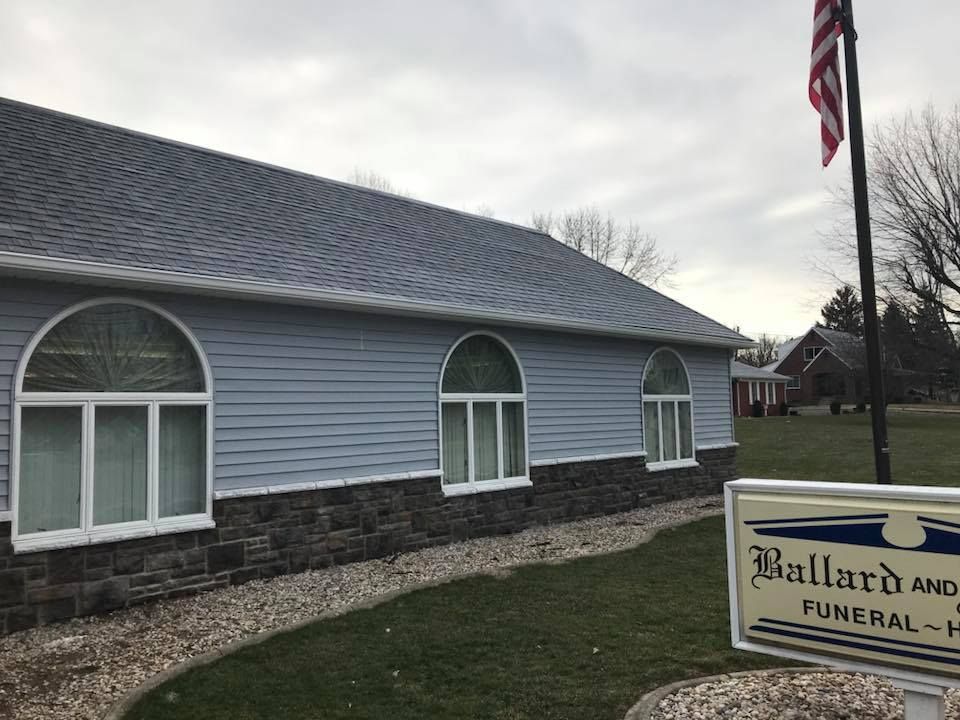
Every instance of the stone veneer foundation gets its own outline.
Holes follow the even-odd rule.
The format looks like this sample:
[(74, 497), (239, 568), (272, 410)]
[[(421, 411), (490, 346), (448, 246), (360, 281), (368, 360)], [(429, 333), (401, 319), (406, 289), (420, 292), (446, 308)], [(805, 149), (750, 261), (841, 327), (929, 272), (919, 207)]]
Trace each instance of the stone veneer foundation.
[(437, 477), (299, 492), (223, 499), (214, 501), (215, 529), (58, 550), (14, 554), (10, 538), (10, 522), (0, 523), (0, 635), (63, 619), (103, 612), (161, 598), (171, 598), (273, 576), (375, 558), (476, 537), (512, 533), (534, 526), (626, 511), (665, 501), (721, 492), (723, 482), (735, 477), (735, 447), (698, 451), (699, 467), (649, 472), (642, 457), (636, 457), (530, 467), (533, 486), (453, 497), (444, 497)]

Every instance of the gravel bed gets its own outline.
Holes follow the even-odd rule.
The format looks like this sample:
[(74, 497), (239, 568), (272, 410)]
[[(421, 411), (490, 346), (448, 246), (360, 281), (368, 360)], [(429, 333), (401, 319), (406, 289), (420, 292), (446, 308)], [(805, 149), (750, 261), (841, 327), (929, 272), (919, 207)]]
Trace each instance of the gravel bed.
[[(903, 720), (903, 692), (883, 678), (858, 674), (813, 672), (764, 675), (749, 675), (687, 687), (665, 697), (651, 715), (651, 720), (698, 720), (702, 719), (759, 720)], [(960, 720), (960, 692), (947, 690), (947, 720)]]
[(520, 534), (480, 539), (369, 561), (248, 583), (187, 598), (152, 603), (99, 616), (83, 618), (0, 637), (0, 719), (25, 720), (64, 718), (82, 720), (99, 718), (116, 699), (152, 675), (176, 663), (250, 635), (283, 626), (393, 590), (449, 576), (554, 559), (565, 559), (617, 550), (636, 545), (650, 529), (722, 512), (722, 497), (716, 496), (668, 503), (621, 514), (528, 530)]

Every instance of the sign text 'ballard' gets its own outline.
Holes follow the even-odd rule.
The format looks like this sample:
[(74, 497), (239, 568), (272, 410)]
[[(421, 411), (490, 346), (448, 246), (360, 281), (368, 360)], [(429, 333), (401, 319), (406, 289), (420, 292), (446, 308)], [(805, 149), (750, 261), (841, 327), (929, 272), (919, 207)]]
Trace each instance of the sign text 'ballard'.
[(960, 683), (960, 490), (823, 483), (741, 480), (726, 485), (727, 538), (734, 647), (825, 663), (942, 686)]

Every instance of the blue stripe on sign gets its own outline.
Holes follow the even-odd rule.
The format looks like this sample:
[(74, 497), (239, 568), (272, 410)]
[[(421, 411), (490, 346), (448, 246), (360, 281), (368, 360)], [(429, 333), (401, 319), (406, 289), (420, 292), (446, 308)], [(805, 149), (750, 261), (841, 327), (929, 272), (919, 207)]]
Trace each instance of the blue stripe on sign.
[(787, 523), (808, 522), (831, 521), (845, 521), (875, 519), (886, 519), (890, 516), (886, 513), (879, 514), (855, 515), (794, 518), (764, 520), (758, 520), (744, 521), (744, 524), (748, 526), (766, 524)]
[(759, 622), (781, 625), (820, 632), (829, 633), (886, 643), (900, 645), (950, 653), (960, 654), (960, 649), (947, 648), (921, 643), (915, 643), (903, 640), (880, 638), (865, 634), (814, 626), (768, 618), (760, 618)]
[(933, 662), (939, 662), (954, 665), (960, 665), (960, 658), (943, 657), (896, 648), (890, 648), (836, 638), (815, 636), (808, 633), (802, 633), (779, 628), (769, 628), (755, 625), (750, 627), (750, 630), (774, 635), (818, 642), (902, 657)]
[(960, 524), (938, 519), (918, 515), (917, 518), (918, 521), (942, 525), (955, 528), (960, 528)]

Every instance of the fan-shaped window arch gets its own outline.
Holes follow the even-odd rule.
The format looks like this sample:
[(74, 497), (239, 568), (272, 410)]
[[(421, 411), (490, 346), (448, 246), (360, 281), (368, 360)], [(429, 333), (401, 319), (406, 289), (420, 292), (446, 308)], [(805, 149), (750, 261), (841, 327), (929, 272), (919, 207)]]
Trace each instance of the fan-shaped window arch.
[(518, 359), (504, 340), (489, 333), (471, 333), (461, 339), (451, 348), (441, 370), (440, 389), (441, 436), (440, 441), (445, 491), (460, 492), (488, 488), (505, 487), (504, 482), (527, 481), (526, 412), (526, 397), (524, 380)]
[(655, 351), (648, 360), (644, 372), (642, 388), (644, 439), (648, 468), (656, 469), (694, 462), (693, 401), (689, 376), (685, 365), (679, 354), (668, 348), (662, 348)]
[(34, 349), (25, 368), (22, 392), (205, 392), (206, 383), (196, 351), (183, 332), (164, 316), (143, 306), (110, 302), (87, 307), (71, 314), (58, 322), (44, 334)]
[(80, 303), (51, 319), (28, 345), (18, 369), (15, 403), (13, 496), (14, 500), (14, 541), (19, 549), (34, 549), (170, 531), (211, 526), (211, 374), (200, 346), (184, 324), (163, 309), (137, 299), (107, 298)]

